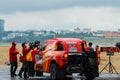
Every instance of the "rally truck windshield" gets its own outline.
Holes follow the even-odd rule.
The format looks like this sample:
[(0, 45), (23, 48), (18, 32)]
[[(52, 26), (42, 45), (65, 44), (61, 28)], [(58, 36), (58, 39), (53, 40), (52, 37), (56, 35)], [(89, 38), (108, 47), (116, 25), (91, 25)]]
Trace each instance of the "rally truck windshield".
[(65, 51), (68, 52), (72, 52), (77, 53), (78, 52), (82, 52), (82, 41), (78, 40), (80, 41), (76, 40), (71, 40), (73, 39), (69, 40), (69, 39), (65, 41), (62, 41), (63, 46)]
[[(60, 39), (62, 38), (57, 38), (57, 40), (55, 39), (47, 40), (46, 42), (47, 46), (45, 50), (59, 50), (60, 52), (60, 50), (68, 52), (72, 52), (77, 53), (79, 52), (80, 54), (83, 50), (82, 51), (83, 47), (82, 49), (83, 46), (82, 45), (83, 41), (79, 39), (68, 38), (64, 38)], [(59, 47), (60, 44), (61, 47)]]

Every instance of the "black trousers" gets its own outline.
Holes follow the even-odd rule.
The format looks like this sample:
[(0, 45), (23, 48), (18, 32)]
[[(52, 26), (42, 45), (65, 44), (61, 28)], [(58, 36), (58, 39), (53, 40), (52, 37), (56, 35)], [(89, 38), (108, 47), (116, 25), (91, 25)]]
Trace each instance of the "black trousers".
[(10, 73), (12, 77), (15, 76), (15, 73), (17, 69), (18, 65), (17, 66), (17, 61), (11, 61), (10, 64), (11, 65), (10, 68)]
[(28, 68), (27, 63), (24, 59), (22, 62), (22, 66), (18, 74), (22, 76), (23, 71), (24, 73), (24, 77), (27, 77), (27, 73), (28, 71), (27, 66)]
[(33, 75), (35, 74), (34, 65), (35, 63), (30, 61), (29, 63), (28, 61), (28, 73), (29, 77), (35, 76)]

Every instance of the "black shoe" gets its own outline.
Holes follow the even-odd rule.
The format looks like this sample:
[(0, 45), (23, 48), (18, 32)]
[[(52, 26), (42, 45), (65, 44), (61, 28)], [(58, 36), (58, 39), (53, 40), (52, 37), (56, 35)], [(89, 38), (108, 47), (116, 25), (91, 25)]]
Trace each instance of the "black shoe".
[(18, 74), (19, 77), (22, 78), (22, 75)]
[(27, 79), (29, 77), (25, 76), (24, 75), (24, 79)]
[(17, 74), (14, 74), (14, 76), (17, 76)]

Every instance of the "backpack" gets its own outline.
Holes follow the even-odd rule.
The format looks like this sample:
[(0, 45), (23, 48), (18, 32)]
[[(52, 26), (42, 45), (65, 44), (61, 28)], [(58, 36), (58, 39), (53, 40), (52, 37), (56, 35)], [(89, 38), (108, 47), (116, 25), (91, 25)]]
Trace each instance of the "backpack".
[(27, 53), (26, 57), (26, 61), (32, 61), (32, 50), (31, 50)]

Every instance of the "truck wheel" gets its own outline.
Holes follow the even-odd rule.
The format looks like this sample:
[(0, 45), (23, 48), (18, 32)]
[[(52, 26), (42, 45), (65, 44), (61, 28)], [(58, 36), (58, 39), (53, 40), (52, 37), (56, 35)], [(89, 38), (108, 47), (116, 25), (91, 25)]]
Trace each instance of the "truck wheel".
[(43, 72), (36, 71), (36, 76), (43, 76)]
[(59, 69), (57, 65), (53, 63), (52, 65), (51, 63), (50, 70), (50, 76), (51, 80), (57, 80), (59, 76)]

